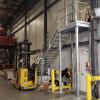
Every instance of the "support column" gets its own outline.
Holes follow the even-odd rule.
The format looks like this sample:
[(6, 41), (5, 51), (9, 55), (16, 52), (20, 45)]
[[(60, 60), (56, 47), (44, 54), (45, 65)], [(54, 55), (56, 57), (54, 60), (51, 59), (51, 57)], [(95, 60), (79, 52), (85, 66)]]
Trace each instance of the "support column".
[(59, 31), (59, 75), (60, 81), (59, 79), (60, 83), (59, 81), (60, 85), (60, 93), (62, 93), (62, 51), (61, 38), (61, 33)]
[(47, 0), (44, 0), (44, 52), (46, 50), (47, 46)]
[(43, 50), (41, 48), (41, 84), (43, 81), (43, 74), (44, 70), (43, 67), (44, 63), (43, 54)]
[[(25, 48), (25, 52), (29, 52), (27, 50), (27, 45), (28, 47), (27, 42), (28, 42), (27, 37), (27, 12), (25, 10), (25, 24), (24, 37), (24, 42)], [(27, 63), (27, 54), (25, 54), (25, 61), (24, 66), (27, 67), (28, 66)]]
[(88, 100), (92, 100), (92, 96), (91, 83), (91, 77), (92, 76), (88, 75), (86, 77), (86, 97), (87, 95), (86, 99)]
[[(99, 68), (99, 51), (98, 47), (99, 47), (98, 43), (95, 38), (95, 37), (99, 37), (99, 33), (98, 35), (99, 31), (99, 26), (98, 28), (99, 23), (100, 23), (98, 18), (92, 18), (91, 23), (91, 67), (92, 75), (95, 75), (93, 76), (97, 75), (96, 76), (99, 75), (100, 75)], [(96, 82), (96, 85), (94, 89), (92, 89), (92, 96), (97, 97), (95, 98), (99, 98), (100, 96), (100, 83), (98, 82)], [(96, 8), (100, 7), (100, 1), (98, 0), (91, 0), (91, 8), (94, 12), (94, 8)], [(93, 11), (93, 16), (95, 14)]]
[(51, 87), (53, 93), (55, 90), (55, 80), (54, 69), (52, 69), (51, 72)]
[(24, 36), (24, 40), (27, 41), (27, 12), (25, 12), (25, 31)]
[(38, 78), (37, 71), (37, 67), (35, 70), (35, 87), (37, 84)]
[(79, 74), (80, 76), (79, 70), (80, 72), (79, 67), (79, 38), (78, 40), (79, 36), (78, 38), (79, 27), (77, 25), (75, 29), (76, 39), (76, 70), (77, 68), (76, 73), (76, 83), (77, 93), (77, 97), (81, 96), (80, 95), (79, 91), (80, 93), (80, 79)]
[(73, 42), (73, 35), (74, 34), (70, 33), (71, 41), (71, 66), (72, 72), (71, 73), (72, 77), (72, 81), (71, 86), (72, 84), (73, 89), (75, 89), (74, 82), (74, 74), (75, 76), (74, 70), (74, 66), (73, 59), (74, 61), (73, 56), (73, 51), (74, 53), (73, 49), (74, 51)]

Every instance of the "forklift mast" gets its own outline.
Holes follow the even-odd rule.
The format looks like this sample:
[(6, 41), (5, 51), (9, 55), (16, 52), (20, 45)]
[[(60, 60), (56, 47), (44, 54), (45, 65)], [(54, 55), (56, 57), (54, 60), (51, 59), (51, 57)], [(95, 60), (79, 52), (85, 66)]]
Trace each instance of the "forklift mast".
[(18, 53), (17, 52), (18, 56), (17, 58), (18, 64), (17, 62), (17, 67), (25, 67), (30, 69), (30, 45), (32, 44), (27, 41), (29, 40), (25, 40), (25, 41), (18, 43), (17, 51)]

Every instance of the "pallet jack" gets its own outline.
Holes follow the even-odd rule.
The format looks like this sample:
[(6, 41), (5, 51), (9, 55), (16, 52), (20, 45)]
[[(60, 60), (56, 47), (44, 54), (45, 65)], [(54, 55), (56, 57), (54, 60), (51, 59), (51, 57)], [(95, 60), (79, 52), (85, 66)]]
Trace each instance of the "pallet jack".
[(13, 83), (13, 86), (20, 90), (26, 90), (35, 89), (37, 85), (37, 73), (36, 64), (33, 64), (30, 68), (30, 46), (31, 44), (27, 42), (29, 41), (24, 41), (22, 44), (22, 42), (18, 44), (18, 49), (17, 53), (18, 51), (17, 58), (17, 62), (18, 60), (17, 66), (18, 66), (16, 74), (16, 81), (14, 85)]

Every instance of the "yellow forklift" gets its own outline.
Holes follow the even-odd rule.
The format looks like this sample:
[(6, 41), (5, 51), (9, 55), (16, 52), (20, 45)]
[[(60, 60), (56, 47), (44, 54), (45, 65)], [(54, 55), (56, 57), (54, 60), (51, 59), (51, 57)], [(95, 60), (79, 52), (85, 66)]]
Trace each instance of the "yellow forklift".
[(26, 68), (18, 68), (17, 73), (17, 75), (16, 80), (17, 78), (15, 86), (17, 89), (24, 90), (35, 89), (37, 84), (37, 71), (36, 70), (32, 71), (34, 70), (30, 70)]
[(32, 66), (30, 66), (30, 57), (31, 53), (30, 48), (31, 43), (28, 42), (27, 37), (27, 23), (26, 25), (27, 19), (27, 14), (25, 11), (25, 28), (24, 41), (17, 44), (16, 59), (16, 64), (17, 68), (16, 73), (16, 81), (14, 85), (17, 89), (23, 90), (27, 90), (36, 88), (37, 82), (37, 73), (36, 64), (32, 64)]
[(30, 53), (31, 55), (30, 50), (30, 46), (31, 44), (27, 42), (29, 41), (25, 41), (20, 43), (19, 42), (18, 46), (16, 58), (17, 62), (16, 78), (16, 81), (14, 85), (17, 89), (24, 90), (26, 90), (35, 89), (37, 85), (37, 73), (36, 64), (32, 64), (31, 68), (30, 65)]

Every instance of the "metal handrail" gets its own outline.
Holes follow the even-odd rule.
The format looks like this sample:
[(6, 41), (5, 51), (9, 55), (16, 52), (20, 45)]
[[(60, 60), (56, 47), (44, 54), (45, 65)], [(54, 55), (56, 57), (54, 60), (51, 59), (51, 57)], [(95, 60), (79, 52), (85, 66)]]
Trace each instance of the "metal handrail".
[[(58, 15), (54, 23), (54, 24), (51, 29), (49, 33), (48, 31), (49, 35), (48, 33), (48, 42), (50, 43), (52, 39), (55, 35), (54, 33), (56, 32), (58, 24), (57, 26), (58, 22), (59, 19), (60, 21), (64, 19), (64, 18), (68, 16), (73, 15), (73, 12), (72, 12), (68, 14), (66, 14), (62, 17), (58, 19), (59, 16)], [(78, 1), (78, 3), (86, 5), (88, 5), (88, 3)], [(60, 13), (65, 10), (67, 9), (63, 8), (59, 10), (58, 13)], [(68, 5), (66, 6), (69, 7), (73, 6), (74, 5), (70, 4)], [(81, 13), (85, 11), (83, 11), (77, 10), (77, 12)], [(72, 20), (74, 20), (73, 18)], [(65, 24), (64, 26), (66, 26)]]
[(49, 33), (48, 31), (48, 42), (51, 42), (49, 41), (53, 36), (55, 34), (53, 34), (57, 28), (57, 23), (58, 25), (57, 21), (58, 23), (58, 17), (57, 15), (55, 22), (50, 31)]
[[(54, 23), (54, 24), (51, 29), (50, 32), (48, 32), (50, 36), (48, 36), (48, 42), (50, 43), (53, 38), (56, 34), (52, 34), (55, 33), (58, 29), (58, 20), (60, 20), (59, 15), (58, 15)], [(63, 8), (59, 10), (58, 13), (59, 13), (65, 10), (65, 8)], [(73, 6), (71, 4), (67, 6)], [(69, 15), (71, 15), (70, 13)], [(67, 15), (66, 14), (66, 16), (67, 16)]]
[(78, 3), (86, 5), (88, 5), (88, 3), (84, 2), (82, 2), (78, 1)]
[[(67, 5), (67, 7), (65, 7), (59, 10), (58, 12), (58, 15), (55, 20), (54, 23), (52, 26), (49, 32), (48, 32), (48, 39), (47, 39), (47, 42), (49, 44), (52, 43), (53, 40), (55, 39), (55, 37), (57, 35), (57, 32), (61, 31), (58, 29), (58, 23), (60, 27), (60, 24), (64, 24), (64, 26), (62, 25), (62, 27), (61, 28), (65, 27), (64, 28), (71, 22), (68, 21), (68, 23), (66, 25), (64, 21), (63, 22), (61, 20), (63, 20), (66, 17), (70, 16), (71, 15), (74, 16), (73, 7), (74, 6), (73, 4), (69, 4), (69, 5)], [(61, 13), (62, 11), (65, 11), (66, 12), (66, 8), (68, 9), (69, 7), (72, 7), (72, 10), (71, 13), (68, 14), (65, 13), (64, 15), (59, 18), (59, 13)], [(42, 55), (42, 57), (45, 57), (47, 55), (47, 53), (49, 51), (50, 48), (48, 47), (48, 49), (46, 50), (45, 54)], [(85, 2), (77, 2), (81, 4), (88, 5), (88, 3), (85, 3)], [(78, 9), (77, 12), (81, 13), (85, 11), (83, 11)], [(74, 20), (74, 17), (72, 17), (72, 21)], [(57, 22), (60, 21), (60, 23)], [(75, 9), (74, 10), (75, 10)], [(71, 20), (70, 20), (71, 21)], [(62, 22), (62, 23), (61, 23)]]

